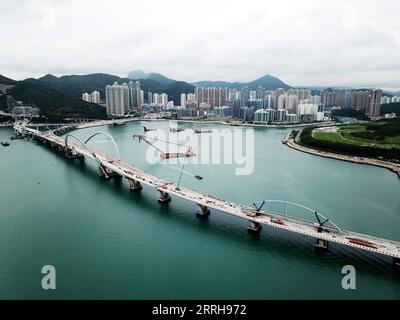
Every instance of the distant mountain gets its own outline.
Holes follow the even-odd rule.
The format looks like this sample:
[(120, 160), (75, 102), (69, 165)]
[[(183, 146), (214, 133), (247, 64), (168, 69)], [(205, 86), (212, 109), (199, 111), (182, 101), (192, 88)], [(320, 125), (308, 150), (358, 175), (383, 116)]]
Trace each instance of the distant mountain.
[[(16, 85), (7, 92), (17, 100), (21, 100), (28, 103), (34, 103), (40, 108), (42, 114), (53, 120), (57, 120), (68, 117), (79, 117), (98, 118), (102, 119), (106, 117), (105, 108), (94, 104), (87, 103), (81, 100), (82, 93), (97, 90), (100, 92), (102, 98), (105, 99), (105, 87), (116, 82), (120, 83), (129, 82), (129, 79), (107, 74), (97, 73), (98, 74), (80, 75), (71, 75), (59, 77), (49, 74), (37, 79), (29, 78), (23, 81), (13, 82)], [(185, 82), (179, 81), (174, 81), (170, 83), (164, 84), (151, 79), (142, 79), (140, 82), (142, 90), (147, 94), (148, 91), (160, 93), (167, 93), (170, 99), (176, 104), (180, 104), (180, 94), (194, 92), (194, 86)], [(0, 97), (0, 109), (7, 109), (6, 97), (4, 95)]]
[(292, 88), (290, 86), (279, 79), (270, 75), (265, 75), (253, 81), (247, 83), (241, 82), (236, 82), (214, 81), (201, 81), (193, 83), (194, 86), (199, 87), (226, 87), (236, 89), (240, 89), (247, 86), (250, 89), (255, 89), (259, 86), (269, 90), (274, 90), (280, 88), (282, 88), (286, 90)]
[[(105, 87), (116, 82), (120, 84), (127, 83), (132, 80), (125, 78), (121, 78), (117, 76), (107, 74), (97, 73), (98, 74), (80, 75), (72, 75), (59, 77), (59, 78), (52, 75), (47, 75), (38, 79), (39, 82), (55, 89), (63, 92), (75, 98), (81, 98), (82, 93), (96, 90), (100, 92), (102, 98), (105, 98)], [(180, 94), (194, 92), (195, 87), (185, 82), (179, 81), (175, 81), (165, 84), (152, 79), (140, 79), (141, 88), (146, 94), (147, 92), (168, 93), (169, 99), (174, 101), (174, 103), (179, 104), (180, 100)]]
[(162, 84), (169, 84), (175, 82), (175, 80), (170, 79), (161, 74), (157, 73), (146, 73), (139, 69), (132, 71), (129, 73), (127, 78), (131, 80), (143, 80), (141, 79), (148, 80), (153, 80), (158, 82)]
[(383, 93), (384, 95), (393, 96), (400, 96), (400, 92), (386, 91), (384, 89)]
[[(41, 114), (54, 121), (69, 117), (78, 117), (104, 119), (108, 116), (106, 116), (105, 108), (94, 104), (87, 103), (81, 100), (80, 97), (76, 97), (68, 93), (68, 90), (58, 90), (42, 81), (30, 78), (23, 81), (19, 81), (12, 89), (6, 93), (9, 94), (15, 99), (34, 104), (40, 108)], [(0, 97), (0, 109), (4, 109), (7, 108), (6, 96), (4, 95)], [(49, 76), (45, 79), (49, 82)]]
[(37, 79), (40, 83), (48, 86), (52, 88), (63, 92), (73, 97), (77, 98), (81, 98), (82, 93), (87, 92), (91, 92), (96, 90), (100, 91), (101, 96), (104, 97), (105, 95), (105, 87), (116, 82), (122, 83), (130, 81), (128, 79), (124, 79), (117, 76), (107, 74), (97, 73), (96, 74), (82, 75), (71, 75), (59, 77), (54, 76), (49, 74), (41, 78)]
[(17, 81), (11, 79), (0, 75), (0, 96), (7, 93), (17, 82)]
[(238, 82), (234, 82), (218, 81), (213, 81), (203, 80), (205, 81), (200, 81), (193, 83), (192, 84), (196, 87), (226, 87), (234, 89), (240, 89), (246, 86), (248, 84)]
[(291, 86), (290, 86), (279, 79), (270, 75), (265, 75), (253, 81), (248, 83), (249, 88), (254, 89), (256, 89), (258, 86), (271, 90), (282, 88), (286, 90), (291, 88)]
[(1, 74), (0, 77), (0, 84), (7, 85), (13, 85), (17, 83), (17, 81), (11, 79), (3, 76)]

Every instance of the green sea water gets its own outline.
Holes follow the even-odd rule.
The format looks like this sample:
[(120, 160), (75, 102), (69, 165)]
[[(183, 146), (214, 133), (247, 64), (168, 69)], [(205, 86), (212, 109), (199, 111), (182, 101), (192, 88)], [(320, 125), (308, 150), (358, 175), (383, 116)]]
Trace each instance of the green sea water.
[[(157, 203), (158, 192), (146, 186), (141, 192), (131, 192), (125, 180), (104, 180), (98, 177), (95, 162), (68, 161), (54, 150), (27, 140), (14, 140), (8, 148), (0, 147), (0, 299), (400, 299), (400, 273), (391, 266), (391, 259), (332, 244), (326, 254), (315, 253), (313, 239), (266, 227), (257, 238), (247, 233), (247, 222), (212, 210), (209, 219), (199, 219), (195, 214), (197, 209), (193, 204), (174, 198), (167, 206)], [(299, 203), (317, 210), (345, 229), (400, 241), (400, 180), (396, 175), (385, 169), (312, 156), (291, 149), (281, 144), (281, 139), (289, 129), (254, 129), (254, 173), (246, 176), (235, 175), (235, 165), (210, 164), (186, 165), (181, 180), (181, 185), (239, 203), (245, 204), (262, 199), (279, 199)], [(108, 132), (115, 138), (123, 160), (164, 179), (177, 182), (182, 166), (147, 163), (145, 154), (147, 145), (133, 141), (132, 134), (141, 134), (143, 123), (135, 122), (119, 127), (107, 126), (74, 131), (74, 135), (83, 139), (98, 131)], [(43, 265), (52, 265), (56, 268), (57, 290), (45, 291), (41, 286)], [(343, 290), (341, 268), (346, 265), (354, 265), (357, 273), (356, 290)], [(89, 146), (113, 154), (111, 144), (100, 138)], [(145, 125), (168, 131), (168, 122), (158, 122)], [(1, 128), (0, 139), (12, 135), (12, 130)], [(213, 125), (215, 129), (235, 130), (231, 127)], [(178, 126), (192, 128), (200, 126), (189, 123)], [(202, 175), (203, 180), (194, 179), (194, 175)]]

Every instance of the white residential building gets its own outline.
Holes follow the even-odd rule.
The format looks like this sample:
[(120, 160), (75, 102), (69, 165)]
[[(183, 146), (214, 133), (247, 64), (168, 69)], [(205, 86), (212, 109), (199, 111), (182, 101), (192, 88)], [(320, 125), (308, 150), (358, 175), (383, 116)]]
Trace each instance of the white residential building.
[(120, 85), (116, 82), (112, 85), (108, 85), (105, 90), (106, 94), (106, 102), (107, 114), (110, 116), (123, 116), (125, 113), (125, 104), (124, 85)]
[(180, 96), (180, 104), (184, 109), (186, 106), (187, 97), (185, 93), (182, 93)]

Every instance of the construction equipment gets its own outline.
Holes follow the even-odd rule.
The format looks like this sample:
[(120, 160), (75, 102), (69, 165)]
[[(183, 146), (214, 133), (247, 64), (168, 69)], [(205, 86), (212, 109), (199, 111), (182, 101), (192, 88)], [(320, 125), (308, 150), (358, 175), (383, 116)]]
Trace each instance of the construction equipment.
[(114, 127), (121, 126), (126, 124), (126, 122), (122, 121), (117, 121), (113, 120), (113, 125)]
[(194, 130), (196, 134), (207, 133), (212, 133), (212, 130), (210, 129), (196, 129)]
[(177, 186), (175, 189), (179, 191), (180, 191), (179, 185), (180, 185), (181, 180), (183, 172), (185, 166), (183, 164), (182, 170), (181, 170)]
[(144, 131), (144, 132), (155, 131), (158, 129), (148, 128), (144, 126), (143, 125)]
[[(143, 141), (155, 149), (160, 153), (160, 157), (163, 159), (177, 158), (182, 157), (191, 157), (195, 155), (191, 146), (181, 145), (183, 144), (174, 143), (166, 141), (163, 141), (159, 139), (155, 138), (146, 138), (145, 136), (141, 135), (133, 135), (133, 139), (138, 138), (139, 142)], [(177, 152), (179, 153), (166, 152), (161, 149), (151, 142), (150, 139), (157, 141), (165, 142), (169, 144), (173, 144), (181, 146), (185, 146), (187, 148), (186, 152)]]
[(171, 128), (170, 126), (170, 131), (174, 133), (176, 133), (181, 132), (185, 130), (184, 128)]
[(247, 215), (248, 216), (253, 217), (257, 217), (263, 214), (265, 214), (265, 211), (261, 210), (265, 203), (265, 201), (263, 201), (260, 206), (256, 203), (253, 203), (247, 206), (241, 208), (241, 211)]

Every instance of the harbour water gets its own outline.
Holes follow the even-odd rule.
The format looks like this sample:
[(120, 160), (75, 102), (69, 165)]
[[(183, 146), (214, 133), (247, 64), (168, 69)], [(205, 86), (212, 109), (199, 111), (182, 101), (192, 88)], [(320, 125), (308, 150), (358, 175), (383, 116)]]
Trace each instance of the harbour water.
[[(0, 147), (0, 299), (271, 299), (400, 299), (400, 272), (392, 268), (391, 259), (348, 248), (331, 245), (328, 252), (322, 255), (314, 252), (314, 240), (265, 227), (258, 237), (247, 234), (247, 222), (213, 211), (208, 220), (196, 218), (194, 205), (175, 198), (167, 206), (157, 203), (157, 192), (146, 187), (139, 193), (129, 191), (126, 181), (104, 180), (98, 177), (96, 165), (91, 162), (68, 161), (53, 150), (26, 140), (13, 140), (9, 148)], [(345, 229), (400, 241), (400, 180), (396, 175), (385, 169), (312, 156), (291, 149), (281, 144), (281, 139), (289, 129), (254, 129), (255, 153), (253, 174), (246, 176), (235, 175), (235, 165), (202, 164), (185, 166), (181, 185), (242, 204), (265, 199), (277, 199), (295, 202), (317, 210)], [(79, 130), (72, 133), (83, 140), (99, 130), (109, 133), (115, 138), (123, 160), (166, 180), (177, 182), (182, 166), (147, 163), (145, 154), (148, 146), (132, 140), (132, 134), (142, 134), (143, 122), (132, 122), (120, 127), (107, 126)], [(41, 288), (41, 267), (52, 264), (57, 269), (57, 290), (47, 292)], [(346, 265), (354, 265), (357, 273), (356, 290), (344, 290), (341, 285), (343, 275), (340, 270)], [(100, 137), (89, 146), (113, 154), (113, 147)], [(168, 122), (156, 122), (144, 125), (168, 131)], [(12, 129), (0, 128), (0, 140), (10, 136)], [(198, 124), (187, 123), (178, 125), (185, 128), (204, 128)], [(220, 125), (212, 125), (216, 129), (235, 129)], [(203, 176), (203, 180), (195, 179), (195, 175)]]

